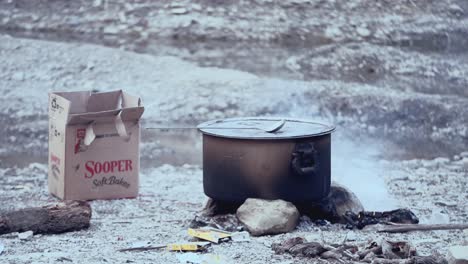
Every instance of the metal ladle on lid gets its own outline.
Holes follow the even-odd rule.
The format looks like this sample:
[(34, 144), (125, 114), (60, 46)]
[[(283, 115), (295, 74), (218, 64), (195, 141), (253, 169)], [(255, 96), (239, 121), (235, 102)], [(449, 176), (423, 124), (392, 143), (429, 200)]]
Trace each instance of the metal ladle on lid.
[(146, 128), (149, 129), (159, 129), (163, 130), (180, 129), (258, 129), (268, 133), (275, 133), (278, 131), (285, 125), (286, 121), (285, 119), (282, 119), (272, 124), (262, 127), (162, 127)]
[(269, 133), (274, 133), (278, 131), (285, 125), (286, 121), (285, 119), (281, 119), (281, 120), (263, 128), (257, 128)]

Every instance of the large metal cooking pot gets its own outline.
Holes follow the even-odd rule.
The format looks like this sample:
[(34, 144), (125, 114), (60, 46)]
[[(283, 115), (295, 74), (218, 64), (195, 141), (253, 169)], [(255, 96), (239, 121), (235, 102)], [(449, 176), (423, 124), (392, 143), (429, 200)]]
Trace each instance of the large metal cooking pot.
[(261, 128), (270, 127), (278, 122), (279, 118), (233, 118), (229, 119), (211, 121), (200, 124), (198, 128), (203, 134), (203, 184), (205, 194), (214, 199), (229, 202), (242, 202), (247, 198), (281, 199), (293, 202), (307, 202), (316, 201), (328, 195), (330, 188), (331, 176), (330, 165), (330, 139), (335, 127), (306, 120), (292, 119), (286, 119), (284, 125), (274, 133), (268, 132)]

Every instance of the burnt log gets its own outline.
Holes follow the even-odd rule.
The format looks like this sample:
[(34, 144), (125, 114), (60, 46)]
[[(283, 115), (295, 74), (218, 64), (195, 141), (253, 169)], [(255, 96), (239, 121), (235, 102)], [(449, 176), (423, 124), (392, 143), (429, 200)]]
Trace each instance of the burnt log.
[(368, 225), (381, 224), (415, 224), (419, 223), (419, 219), (411, 210), (407, 209), (398, 209), (394, 210), (381, 212), (369, 211), (363, 211), (356, 214), (352, 212), (347, 212), (345, 215), (347, 219), (347, 225), (350, 227), (356, 227), (359, 229), (361, 229)]
[(404, 259), (409, 258), (416, 255), (416, 251), (412, 246), (410, 243), (403, 241), (397, 241), (395, 242), (386, 240), (382, 240), (381, 244), (382, 250), (382, 255), (387, 259)]
[(382, 254), (382, 247), (378, 245), (376, 245), (370, 248), (367, 248), (357, 252), (357, 256), (358, 255), (360, 259), (370, 258), (371, 257), (367, 257), (370, 253), (372, 257), (373, 256), (374, 256)]
[(80, 230), (90, 227), (91, 211), (92, 213), (89, 203), (82, 201), (64, 201), (56, 204), (40, 207), (20, 209), (20, 210), (8, 212), (0, 215), (0, 235), (13, 232), (19, 232), (32, 231), (36, 234), (54, 234)]
[(325, 252), (326, 250), (320, 243), (316, 242), (303, 242), (305, 243), (298, 244), (291, 247), (288, 251), (288, 252), (294, 256), (300, 256), (314, 258)]
[(277, 254), (281, 254), (288, 253), (294, 256), (308, 257), (313, 258), (317, 257), (328, 250), (321, 244), (317, 242), (308, 242), (303, 238), (299, 237), (295, 237), (290, 239), (286, 240), (279, 244), (273, 244), (272, 247), (273, 251)]
[(202, 215), (203, 216), (210, 217), (218, 215), (231, 214), (235, 214), (237, 210), (242, 204), (243, 203), (229, 202), (211, 199), (210, 197), (201, 213)]
[(293, 237), (295, 238), (288, 239), (284, 241), (281, 243), (274, 243), (272, 246), (273, 251), (277, 254), (283, 254), (287, 252), (293, 247), (299, 244), (305, 243), (306, 241), (304, 238), (300, 237)]
[(189, 227), (192, 228), (210, 227), (230, 232), (242, 231), (243, 227), (239, 221), (235, 214), (224, 214), (222, 215), (216, 215), (211, 217), (200, 215), (196, 215), (194, 219), (190, 222)]

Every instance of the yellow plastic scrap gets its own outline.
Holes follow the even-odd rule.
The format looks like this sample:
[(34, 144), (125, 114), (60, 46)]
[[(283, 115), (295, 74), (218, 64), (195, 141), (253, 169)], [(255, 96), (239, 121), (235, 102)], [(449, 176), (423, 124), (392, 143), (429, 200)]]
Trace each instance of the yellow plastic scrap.
[(206, 249), (206, 245), (207, 246), (211, 243), (207, 242), (185, 242), (181, 243), (177, 243), (169, 244), (167, 245), (167, 249), (170, 251), (200, 251)]
[(189, 228), (188, 230), (188, 234), (193, 237), (199, 238), (204, 240), (216, 243), (218, 243), (223, 240), (232, 236), (232, 233), (216, 229), (195, 229)]

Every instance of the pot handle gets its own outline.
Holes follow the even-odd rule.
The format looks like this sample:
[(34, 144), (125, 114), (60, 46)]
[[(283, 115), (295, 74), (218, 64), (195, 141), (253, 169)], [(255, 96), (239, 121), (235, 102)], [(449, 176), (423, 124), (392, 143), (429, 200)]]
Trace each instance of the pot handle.
[(314, 147), (313, 143), (297, 143), (294, 152), (292, 153), (291, 166), (295, 173), (298, 175), (304, 176), (314, 174), (317, 166), (318, 158), (318, 154)]

